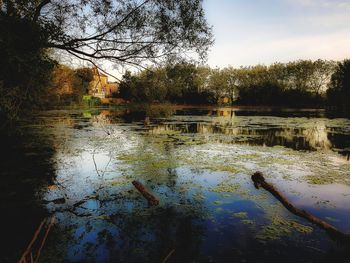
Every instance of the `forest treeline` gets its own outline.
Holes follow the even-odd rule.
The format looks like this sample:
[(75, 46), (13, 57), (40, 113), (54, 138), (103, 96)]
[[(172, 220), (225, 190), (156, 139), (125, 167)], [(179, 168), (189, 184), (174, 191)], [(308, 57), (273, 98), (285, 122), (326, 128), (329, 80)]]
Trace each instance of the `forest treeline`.
[(349, 110), (350, 92), (350, 59), (339, 62), (323, 60), (300, 60), (287, 63), (276, 63), (269, 66), (261, 65), (237, 68), (229, 67), (221, 69), (217, 68), (212, 69), (206, 66), (199, 66), (187, 63), (179, 63), (175, 65), (149, 68), (137, 73), (126, 72), (120, 84), (120, 96), (125, 99), (137, 102), (165, 102), (199, 104), (233, 103), (240, 105), (259, 105), (301, 107), (314, 107), (335, 106), (344, 110)]

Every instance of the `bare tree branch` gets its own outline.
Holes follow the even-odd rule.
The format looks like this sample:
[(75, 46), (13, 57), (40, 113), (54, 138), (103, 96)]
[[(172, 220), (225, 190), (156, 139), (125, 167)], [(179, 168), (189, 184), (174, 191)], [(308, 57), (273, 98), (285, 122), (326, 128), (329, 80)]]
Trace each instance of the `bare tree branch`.
[(43, 7), (51, 2), (51, 0), (45, 0), (41, 1), (39, 5), (36, 7), (35, 12), (33, 18), (33, 22), (36, 22), (38, 19), (40, 15), (41, 11)]

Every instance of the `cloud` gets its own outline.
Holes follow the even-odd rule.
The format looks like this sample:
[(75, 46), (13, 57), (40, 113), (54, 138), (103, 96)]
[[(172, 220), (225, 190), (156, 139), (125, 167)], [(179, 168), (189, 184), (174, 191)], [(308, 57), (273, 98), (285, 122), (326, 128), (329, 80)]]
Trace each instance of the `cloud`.
[(314, 7), (331, 8), (342, 9), (342, 10), (346, 9), (350, 9), (350, 2), (347, 0), (290, 0), (289, 2), (303, 6), (310, 7)]
[(345, 58), (350, 58), (350, 51), (348, 48), (350, 45), (350, 38), (345, 36), (350, 36), (350, 30), (344, 30), (344, 31), (332, 33), (327, 35), (323, 34), (310, 36), (303, 36), (289, 37), (281, 39), (260, 39), (260, 41), (252, 42), (249, 44), (241, 45), (238, 43), (227, 44), (214, 47), (212, 52), (209, 57), (209, 65), (223, 67), (230, 65), (238, 67), (239, 66), (253, 65), (258, 63), (269, 64), (276, 62), (286, 62), (301, 59), (310, 59), (314, 60), (319, 59), (341, 60)]
[(214, 66), (224, 67), (230, 64), (234, 66), (249, 65), (260, 63), (268, 64), (278, 61), (285, 62), (298, 59), (326, 59), (341, 60), (350, 57), (350, 0), (253, 0), (249, 1), (241, 0), (227, 1), (225, 6), (212, 4), (206, 10), (211, 15), (216, 42), (209, 55), (209, 65)]

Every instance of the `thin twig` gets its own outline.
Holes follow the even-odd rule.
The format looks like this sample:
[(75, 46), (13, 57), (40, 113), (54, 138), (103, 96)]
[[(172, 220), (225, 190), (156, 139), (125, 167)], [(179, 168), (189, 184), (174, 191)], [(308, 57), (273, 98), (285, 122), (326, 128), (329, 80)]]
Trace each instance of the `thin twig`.
[(35, 242), (39, 235), (43, 226), (45, 223), (45, 218), (40, 224), (36, 231), (35, 232), (33, 237), (31, 241), (26, 249), (22, 255), (22, 256), (18, 262), (19, 263), (25, 263), (26, 261), (26, 256), (31, 252), (31, 248)]
[[(55, 222), (55, 218), (53, 215), (50, 220), (48, 219), (43, 219), (39, 226), (35, 232), (33, 237), (27, 248), (19, 260), (18, 263), (26, 263), (27, 261), (27, 256), (29, 255), (31, 263), (37, 263), (39, 259), (42, 249), (43, 248), (46, 241), (49, 233), (52, 227)], [(33, 252), (33, 246), (37, 240), (45, 224), (48, 224), (46, 231), (42, 240), (39, 248), (36, 254), (36, 257), (34, 261)]]
[(39, 259), (42, 249), (47, 239), (49, 233), (52, 227), (55, 222), (55, 218), (56, 217), (52, 216), (50, 222), (50, 223), (47, 229), (44, 237), (41, 244), (39, 249), (37, 253), (37, 256), (34, 262), (35, 263), (37, 263)]
[(101, 176), (98, 170), (94, 155), (95, 155), (95, 151), (94, 149), (92, 156), (93, 161), (96, 172), (98, 176)]
[(174, 252), (175, 252), (175, 249), (174, 249), (172, 250), (171, 250), (167, 256), (163, 259), (162, 263), (166, 263)]

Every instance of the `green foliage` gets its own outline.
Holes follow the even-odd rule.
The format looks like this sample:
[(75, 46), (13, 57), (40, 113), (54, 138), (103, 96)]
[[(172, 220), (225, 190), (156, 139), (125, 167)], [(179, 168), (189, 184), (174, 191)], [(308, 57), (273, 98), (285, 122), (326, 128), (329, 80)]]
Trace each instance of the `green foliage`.
[(163, 102), (167, 101), (175, 103), (215, 103), (214, 95), (205, 87), (207, 79), (209, 75), (209, 69), (202, 67), (198, 67), (192, 64), (183, 62), (172, 66), (169, 65), (162, 68), (150, 68), (137, 74), (133, 75), (129, 72), (125, 73), (119, 87), (120, 91), (120, 96), (125, 99), (137, 102)]
[(137, 77), (132, 75), (130, 71), (127, 71), (123, 76), (122, 80), (119, 86), (119, 93), (121, 97), (127, 100), (137, 100), (141, 99), (139, 95), (138, 85), (138, 81), (139, 82)]
[(90, 68), (79, 68), (75, 70), (75, 74), (76, 76), (80, 81), (84, 87), (90, 83), (93, 79), (93, 70)]
[(93, 72), (92, 68), (79, 68), (75, 70), (74, 71), (74, 78), (73, 93), (77, 95), (79, 99), (79, 101), (82, 97), (82, 95), (87, 94), (89, 90), (89, 87), (90, 83), (93, 79)]
[(283, 106), (306, 107), (318, 107), (323, 105), (325, 97), (325, 92), (330, 79), (331, 75), (334, 70), (334, 62), (319, 60), (316, 61), (304, 60), (292, 62), (284, 64), (280, 63), (276, 63), (268, 67), (259, 65), (258, 66), (242, 68), (237, 72), (238, 90), (238, 103), (256, 105), (274, 105)]
[(88, 95), (84, 95), (82, 98), (82, 100), (83, 104), (90, 107), (97, 106), (101, 105), (101, 99), (99, 98)]
[(304, 107), (320, 107), (324, 105), (326, 97), (325, 93), (335, 68), (335, 62), (320, 60), (315, 61), (305, 60), (286, 63), (275, 63), (270, 66), (258, 65), (249, 67), (216, 69), (212, 69), (187, 63), (180, 63), (160, 68), (151, 68), (134, 75), (129, 72), (125, 75), (121, 84), (121, 96), (129, 100), (150, 102), (155, 101), (168, 101), (178, 103), (191, 103), (214, 104), (222, 102), (221, 98), (226, 98), (228, 102), (246, 105), (262, 105)]

